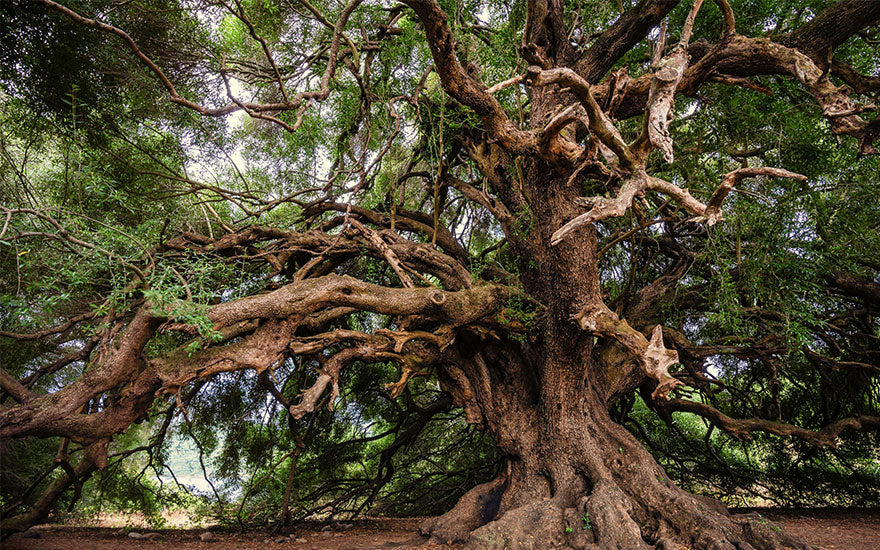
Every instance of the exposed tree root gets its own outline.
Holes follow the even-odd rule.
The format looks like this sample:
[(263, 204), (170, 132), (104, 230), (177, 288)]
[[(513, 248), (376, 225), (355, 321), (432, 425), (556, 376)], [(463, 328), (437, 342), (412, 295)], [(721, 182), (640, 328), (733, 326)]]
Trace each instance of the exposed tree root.
[(593, 533), (597, 543), (595, 547), (605, 549), (627, 548), (638, 549), (646, 549), (650, 547), (642, 540), (640, 527), (632, 517), (632, 503), (630, 499), (619, 487), (609, 480), (602, 480), (595, 485), (593, 493), (586, 498), (583, 508), (584, 512), (584, 528), (588, 527)]
[(551, 499), (536, 502), (511, 510), (498, 519), (472, 532), (468, 539), (467, 548), (486, 550), (504, 548), (530, 550), (536, 550), (544, 548), (565, 548), (565, 533), (562, 527), (563, 519), (563, 509)]
[(472, 489), (462, 498), (453, 510), (442, 516), (425, 521), (420, 530), (423, 535), (430, 535), (434, 543), (449, 544), (466, 542), (466, 548), (478, 550), (533, 550), (555, 548), (567, 548), (579, 550), (739, 550), (779, 550), (786, 549), (807, 550), (811, 547), (799, 539), (789, 535), (754, 515), (729, 516), (723, 504), (708, 498), (690, 495), (666, 484), (658, 494), (669, 494), (669, 490), (679, 493), (676, 498), (663, 501), (639, 502), (612, 479), (599, 480), (588, 495), (579, 497), (574, 503), (561, 497), (562, 493), (552, 498), (535, 500), (508, 510), (495, 520), (486, 516), (486, 508), (502, 497), (507, 481), (503, 477)]
[(421, 524), (419, 530), (421, 534), (428, 535), (441, 544), (452, 544), (467, 541), (471, 532), (490, 521), (494, 520), (500, 496), (507, 480), (500, 476), (498, 479), (476, 486), (461, 497), (453, 509), (441, 516), (430, 518)]

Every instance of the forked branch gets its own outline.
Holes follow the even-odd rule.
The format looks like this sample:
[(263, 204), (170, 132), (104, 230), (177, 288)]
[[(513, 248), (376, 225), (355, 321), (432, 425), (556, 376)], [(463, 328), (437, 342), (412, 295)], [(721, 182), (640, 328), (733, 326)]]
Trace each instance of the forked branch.
[(806, 176), (785, 170), (771, 167), (739, 168), (726, 174), (706, 205), (691, 195), (689, 191), (665, 180), (647, 175), (642, 171), (638, 171), (623, 183), (616, 197), (612, 199), (602, 197), (582, 198), (578, 199), (578, 203), (591, 208), (588, 212), (574, 218), (553, 234), (551, 238), (551, 244), (555, 245), (562, 241), (569, 233), (584, 225), (623, 215), (632, 205), (634, 198), (647, 190), (653, 190), (667, 195), (687, 211), (694, 215), (693, 221), (706, 223), (711, 226), (722, 220), (721, 205), (732, 188), (745, 178), (750, 177), (765, 176), (795, 179), (799, 181), (806, 181)]
[(640, 332), (632, 327), (625, 319), (621, 319), (603, 303), (596, 301), (583, 308), (576, 316), (576, 320), (582, 329), (611, 338), (619, 342), (634, 355), (644, 374), (656, 381), (657, 385), (652, 394), (653, 399), (665, 399), (671, 389), (683, 383), (669, 374), (668, 368), (678, 362), (678, 351), (666, 349), (663, 342), (663, 330), (661, 324), (654, 327), (650, 341)]

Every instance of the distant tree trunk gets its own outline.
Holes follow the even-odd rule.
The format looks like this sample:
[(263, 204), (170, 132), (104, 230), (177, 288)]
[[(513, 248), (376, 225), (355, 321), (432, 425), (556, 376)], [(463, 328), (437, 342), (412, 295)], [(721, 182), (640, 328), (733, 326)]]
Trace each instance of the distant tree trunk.
[(286, 482), (281, 505), (282, 509), (281, 513), (281, 517), (279, 521), (281, 527), (289, 525), (291, 520), (290, 507), (291, 498), (299, 455), (301, 454), (302, 448), (298, 441), (297, 448), (291, 458), (291, 464), (289, 474)]

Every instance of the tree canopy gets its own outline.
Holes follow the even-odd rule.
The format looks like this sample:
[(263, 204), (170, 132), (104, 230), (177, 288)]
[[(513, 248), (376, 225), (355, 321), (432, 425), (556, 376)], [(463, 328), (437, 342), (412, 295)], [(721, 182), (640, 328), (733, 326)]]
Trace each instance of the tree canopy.
[(153, 513), (168, 500), (185, 498), (168, 455), (184, 443), (210, 477), (209, 514), (245, 525), (357, 513), (447, 514), (424, 524), (423, 533), (483, 549), (519, 544), (526, 535), (564, 547), (773, 548), (800, 544), (682, 491), (779, 503), (864, 505), (880, 503), (880, 320), (880, 163), (877, 159), (880, 1), (510, 1), (406, 0), (395, 2), (308, 0), (11, 0), (0, 5), (0, 374), (4, 535), (44, 519), (59, 503), (109, 501)]

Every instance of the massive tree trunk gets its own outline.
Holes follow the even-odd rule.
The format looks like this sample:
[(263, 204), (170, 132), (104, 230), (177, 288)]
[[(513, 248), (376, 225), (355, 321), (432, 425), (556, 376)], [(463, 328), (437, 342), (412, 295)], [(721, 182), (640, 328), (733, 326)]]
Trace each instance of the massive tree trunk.
[(639, 548), (755, 549), (808, 546), (749, 518), (732, 518), (720, 502), (690, 494), (678, 488), (633, 435), (612, 420), (608, 411), (617, 396), (641, 386), (658, 387), (641, 369), (639, 358), (610, 337), (602, 338), (578, 325), (578, 316), (601, 300), (594, 228), (589, 226), (553, 248), (546, 245), (553, 231), (575, 215), (573, 204), (580, 190), (538, 159), (525, 166), (524, 192), (544, 197), (530, 205), (518, 232), (509, 239), (518, 259), (524, 289), (545, 306), (544, 316), (527, 342), (502, 344), (459, 338), (449, 361), (440, 369), (441, 381), (465, 409), (470, 420), (486, 426), (508, 459), (507, 470), (497, 479), (470, 490), (448, 514), (424, 522), (421, 531), (441, 542), (467, 542), (469, 548)]
[(472, 488), (448, 514), (425, 521), (420, 530), (442, 543), (467, 542), (467, 548), (637, 548), (758, 549), (787, 547), (804, 548), (808, 546), (751, 517), (732, 518), (720, 502), (687, 493), (674, 485), (662, 468), (629, 432), (610, 418), (603, 389), (597, 386), (595, 364), (583, 361), (590, 342), (560, 338), (526, 352), (508, 347), (482, 347), (478, 341), (460, 345), (462, 368), (450, 367), (453, 379), (443, 380), (456, 396), (468, 395), (470, 407), (476, 406), (508, 460), (506, 471), (497, 480)]

